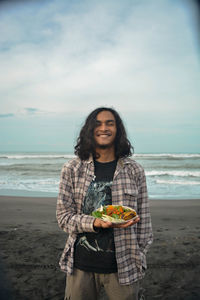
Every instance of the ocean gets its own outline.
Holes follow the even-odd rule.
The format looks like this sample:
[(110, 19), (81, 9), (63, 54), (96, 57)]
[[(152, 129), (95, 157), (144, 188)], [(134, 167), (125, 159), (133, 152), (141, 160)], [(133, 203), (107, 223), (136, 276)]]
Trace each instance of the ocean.
[[(58, 193), (59, 182), (61, 169), (63, 164), (74, 157), (74, 155), (70, 153), (24, 153), (0, 153), (0, 195), (25, 196), (49, 196), (56, 197)], [(138, 162), (144, 167), (147, 180), (148, 191), (150, 199), (200, 199), (200, 154), (177, 154), (161, 153), (159, 154), (135, 154), (132, 158)]]

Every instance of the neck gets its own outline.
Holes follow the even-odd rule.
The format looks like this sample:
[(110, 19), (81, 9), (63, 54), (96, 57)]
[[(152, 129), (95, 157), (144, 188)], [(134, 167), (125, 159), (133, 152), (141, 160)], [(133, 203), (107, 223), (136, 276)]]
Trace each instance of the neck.
[(110, 148), (106, 149), (97, 148), (96, 151), (97, 154), (98, 152), (99, 156), (96, 160), (100, 162), (109, 162), (115, 160), (115, 153), (114, 148)]

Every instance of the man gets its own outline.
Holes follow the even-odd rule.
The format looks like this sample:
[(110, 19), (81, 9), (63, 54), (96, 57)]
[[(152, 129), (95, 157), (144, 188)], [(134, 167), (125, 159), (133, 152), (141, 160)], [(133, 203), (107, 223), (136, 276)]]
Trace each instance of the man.
[[(64, 165), (62, 170), (57, 205), (57, 218), (59, 226), (69, 234), (68, 239), (60, 261), (61, 269), (67, 273), (65, 300), (96, 300), (100, 289), (103, 286), (107, 295), (110, 300), (129, 300), (138, 299), (139, 280), (143, 278), (146, 267), (146, 253), (149, 246), (152, 242), (152, 229), (144, 170), (138, 163), (128, 157), (132, 155), (132, 147), (127, 137), (123, 123), (119, 115), (115, 110), (110, 108), (100, 107), (90, 113), (80, 133), (75, 150), (77, 157)], [(129, 206), (136, 210), (139, 217), (135, 221), (131, 220), (124, 224), (114, 224), (94, 217), (90, 214), (100, 206), (109, 204)]]

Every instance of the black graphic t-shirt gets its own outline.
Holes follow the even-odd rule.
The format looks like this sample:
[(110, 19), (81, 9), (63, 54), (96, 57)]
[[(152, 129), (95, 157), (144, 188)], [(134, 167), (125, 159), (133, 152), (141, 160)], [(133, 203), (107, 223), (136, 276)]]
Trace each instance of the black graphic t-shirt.
[[(100, 228), (98, 233), (92, 233), (88, 232), (79, 234), (77, 238), (75, 246), (74, 265), (77, 268), (86, 271), (94, 272), (99, 273), (110, 273), (117, 272), (117, 265), (115, 256), (115, 252), (113, 232), (113, 228), (104, 229)], [(91, 182), (84, 200), (83, 212), (86, 214), (91, 214), (92, 211), (98, 208), (102, 205), (112, 204), (111, 188), (112, 184), (113, 177), (117, 162), (116, 160), (108, 163), (102, 163), (95, 161), (95, 180)]]

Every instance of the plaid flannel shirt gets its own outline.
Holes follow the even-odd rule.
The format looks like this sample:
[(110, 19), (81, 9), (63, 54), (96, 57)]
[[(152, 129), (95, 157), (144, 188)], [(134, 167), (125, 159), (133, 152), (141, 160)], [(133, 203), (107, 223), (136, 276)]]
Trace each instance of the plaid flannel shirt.
[[(136, 210), (140, 218), (139, 222), (130, 227), (124, 228), (114, 228), (114, 237), (119, 283), (123, 285), (128, 285), (142, 278), (143, 278), (146, 267), (146, 253), (153, 239), (151, 221), (145, 176), (144, 171), (140, 164), (129, 158), (121, 158), (118, 161), (113, 180), (112, 189), (112, 205), (123, 205), (131, 207)], [(85, 161), (76, 158), (64, 164), (62, 169), (59, 188), (59, 193), (57, 201), (57, 209), (56, 214), (59, 226), (63, 230), (68, 234), (68, 238), (60, 260), (60, 264), (61, 270), (69, 274), (73, 274), (74, 252), (74, 245), (78, 233), (87, 232), (95, 232), (93, 225), (95, 219), (93, 216), (82, 214), (82, 207), (86, 193), (89, 186), (94, 177), (94, 165), (92, 157)]]

